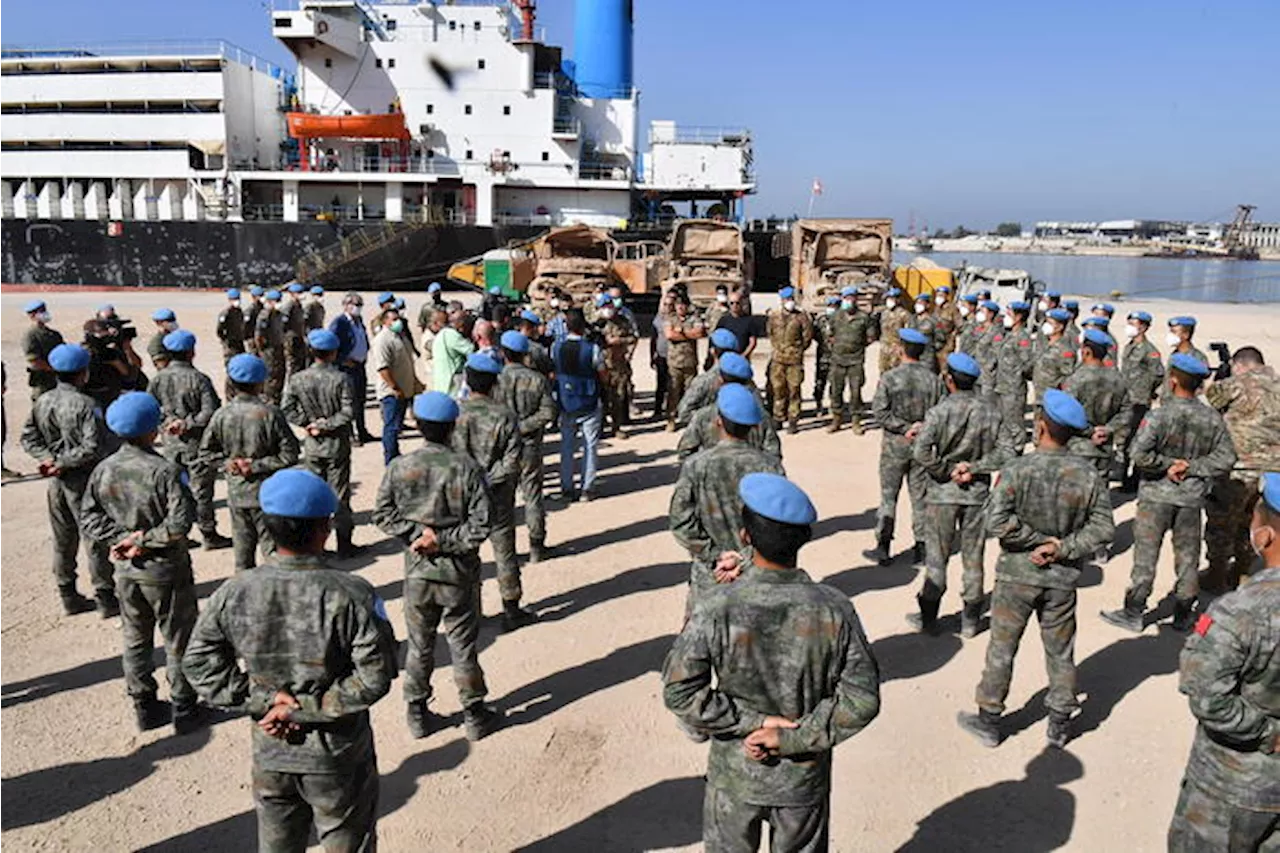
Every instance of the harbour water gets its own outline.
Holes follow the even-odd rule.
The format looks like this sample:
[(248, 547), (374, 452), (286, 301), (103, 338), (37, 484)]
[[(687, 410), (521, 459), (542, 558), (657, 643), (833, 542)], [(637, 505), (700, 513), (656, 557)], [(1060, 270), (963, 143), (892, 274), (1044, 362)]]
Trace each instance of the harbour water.
[[(965, 263), (986, 267), (1028, 270), (1032, 278), (1045, 282), (1047, 288), (1079, 295), (1188, 300), (1202, 302), (1255, 303), (1280, 303), (1280, 261), (1249, 261), (1115, 257), (975, 252), (963, 253), (934, 252), (924, 256), (938, 265), (955, 268)], [(897, 250), (894, 259), (896, 263), (908, 263), (917, 255)]]

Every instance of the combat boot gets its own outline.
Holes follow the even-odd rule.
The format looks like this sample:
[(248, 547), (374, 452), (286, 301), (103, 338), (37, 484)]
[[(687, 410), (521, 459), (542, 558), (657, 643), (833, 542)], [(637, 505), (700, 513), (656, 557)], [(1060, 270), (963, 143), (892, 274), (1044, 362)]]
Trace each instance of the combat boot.
[(1142, 633), (1144, 626), (1144, 609), (1143, 605), (1133, 600), (1130, 596), (1126, 595), (1124, 606), (1120, 610), (1108, 611), (1103, 611), (1099, 614), (1106, 622), (1136, 634)]
[(1172, 623), (1172, 627), (1176, 632), (1187, 633), (1192, 629), (1196, 621), (1195, 600), (1181, 600), (1175, 599)]
[(892, 556), (889, 550), (890, 544), (890, 540), (883, 537), (877, 540), (877, 544), (874, 548), (864, 550), (862, 553), (865, 558), (874, 562), (878, 565), (883, 566), (889, 565), (892, 561)]
[(908, 616), (908, 623), (918, 631), (932, 635), (936, 634), (938, 629), (937, 622), (937, 617), (940, 606), (940, 599), (929, 599), (917, 594), (916, 600), (918, 604), (919, 612)]
[(134, 698), (134, 706), (136, 723), (140, 731), (147, 731), (159, 728), (171, 722), (172, 718), (169, 704), (158, 700), (153, 694)]
[(59, 587), (59, 595), (66, 615), (75, 615), (91, 611), (95, 609), (94, 601), (80, 594), (73, 584)]
[(843, 418), (841, 413), (838, 412), (833, 414), (832, 418), (827, 428), (827, 432), (832, 433), (838, 432), (843, 424)]
[(173, 710), (173, 726), (175, 734), (180, 735), (192, 734), (209, 724), (209, 709), (195, 701), (186, 705), (175, 706)]
[(966, 639), (973, 639), (980, 631), (983, 606), (982, 602), (971, 603), (965, 602), (961, 614), (961, 636)]
[(468, 741), (478, 741), (497, 730), (501, 722), (501, 716), (497, 711), (481, 702), (475, 702), (465, 708), (463, 722), (465, 735)]
[(415, 739), (421, 739), (428, 736), (439, 727), (440, 718), (429, 710), (427, 700), (415, 700), (407, 703), (406, 718), (410, 735)]
[(535, 540), (531, 539), (528, 560), (528, 564), (534, 564), (542, 562), (548, 559), (548, 554), (544, 540)]
[(961, 712), (957, 714), (957, 721), (960, 727), (973, 736), (984, 746), (991, 748), (997, 747), (1001, 741), (1001, 735), (999, 726), (1000, 715), (980, 709), (976, 714)]
[(521, 608), (518, 601), (503, 601), (502, 623), (505, 631), (510, 632), (517, 630), (522, 627), (532, 624), (538, 621), (537, 615), (531, 611)]
[(1058, 748), (1064, 748), (1071, 738), (1071, 718), (1066, 715), (1050, 713), (1046, 737), (1048, 745)]
[(228, 548), (233, 545), (233, 541), (230, 537), (222, 536), (214, 527), (201, 532), (202, 542), (202, 549), (207, 551), (218, 550)]
[(113, 591), (105, 590), (97, 593), (96, 608), (99, 614), (102, 619), (109, 619), (120, 615), (120, 605), (118, 599)]
[(790, 435), (794, 435), (798, 434), (798, 423), (796, 418), (793, 417), (789, 419), (787, 426), (787, 433)]

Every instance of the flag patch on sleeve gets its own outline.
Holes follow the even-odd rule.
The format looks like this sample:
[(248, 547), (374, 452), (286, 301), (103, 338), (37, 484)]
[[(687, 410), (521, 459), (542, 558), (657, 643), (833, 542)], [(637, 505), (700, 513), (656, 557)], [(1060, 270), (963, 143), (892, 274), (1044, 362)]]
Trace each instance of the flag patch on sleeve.
[(1194, 627), (1194, 631), (1201, 637), (1205, 636), (1214, 622), (1213, 618), (1208, 613), (1202, 613), (1199, 617)]

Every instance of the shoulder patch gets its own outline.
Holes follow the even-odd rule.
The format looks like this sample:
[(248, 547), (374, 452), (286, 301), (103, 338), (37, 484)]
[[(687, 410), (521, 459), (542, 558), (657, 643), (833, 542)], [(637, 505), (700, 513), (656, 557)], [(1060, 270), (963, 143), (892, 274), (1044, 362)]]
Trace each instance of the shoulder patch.
[(1213, 618), (1207, 613), (1201, 613), (1194, 626), (1195, 633), (1202, 637), (1206, 635), (1214, 622)]
[(1148, 355), (1149, 358), (1159, 359), (1160, 355), (1158, 351), (1152, 350)]
[(1031, 344), (1030, 340), (1025, 338), (1019, 341), (1019, 347), (1029, 347)]
[(1066, 350), (1062, 353), (1064, 358), (1073, 359), (1076, 357), (1076, 353), (1072, 350)]

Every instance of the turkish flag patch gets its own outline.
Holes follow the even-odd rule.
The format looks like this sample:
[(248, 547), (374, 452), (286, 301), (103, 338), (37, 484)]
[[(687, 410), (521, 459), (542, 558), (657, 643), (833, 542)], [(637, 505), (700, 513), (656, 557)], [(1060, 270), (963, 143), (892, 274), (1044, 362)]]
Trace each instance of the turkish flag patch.
[(1151, 358), (1159, 359), (1160, 355), (1158, 351), (1150, 352), (1148, 357)]
[(1212, 617), (1206, 613), (1202, 613), (1195, 624), (1194, 630), (1199, 636), (1204, 637), (1208, 632), (1214, 621)]
[(1064, 358), (1071, 359), (1075, 359), (1076, 355), (1074, 351), (1064, 351), (1063, 354)]
[(1030, 340), (1024, 339), (1019, 341), (1019, 346), (1024, 348), (1030, 346)]

